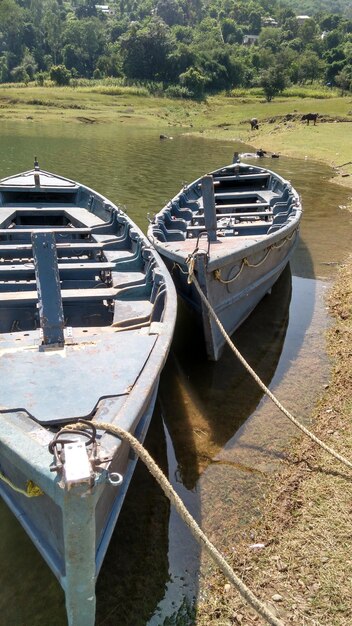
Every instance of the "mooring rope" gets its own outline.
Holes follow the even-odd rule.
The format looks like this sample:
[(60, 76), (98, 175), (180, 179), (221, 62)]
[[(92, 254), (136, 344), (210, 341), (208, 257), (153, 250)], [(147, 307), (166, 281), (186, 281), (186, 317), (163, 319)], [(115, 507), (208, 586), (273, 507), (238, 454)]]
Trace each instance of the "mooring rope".
[[(226, 280), (222, 278), (221, 271), (220, 269), (214, 271), (214, 276), (220, 283), (225, 284), (230, 284), (236, 280), (240, 275), (244, 267), (246, 266), (250, 268), (257, 268), (261, 266), (266, 260), (273, 249), (279, 249), (289, 241), (297, 234), (298, 230), (299, 229), (295, 229), (292, 234), (283, 239), (283, 241), (278, 244), (273, 244), (269, 247), (261, 260), (257, 263), (250, 263), (247, 257), (243, 258), (238, 273), (230, 279)], [(187, 258), (186, 262), (189, 260)], [(194, 256), (194, 253), (191, 255)]]
[[(98, 430), (103, 430), (120, 438), (128, 442), (138, 456), (144, 463), (152, 475), (157, 481), (166, 496), (175, 507), (180, 516), (190, 529), (197, 542), (202, 545), (226, 577), (233, 585), (248, 603), (266, 622), (272, 626), (284, 626), (283, 622), (275, 616), (269, 608), (255, 596), (255, 595), (239, 577), (234, 571), (211, 541), (210, 541), (189, 512), (176, 492), (162, 471), (141, 443), (130, 433), (118, 426), (103, 422), (92, 420), (90, 423)], [(64, 429), (75, 429), (79, 428), (84, 429), (88, 428), (87, 424), (78, 422), (73, 424), (65, 425)]]
[(227, 333), (210, 303), (203, 292), (194, 273), (195, 260), (193, 254), (188, 260), (189, 279), (195, 286), (203, 302), (213, 318), (226, 341), (234, 353), (246, 369), (251, 375), (264, 392), (290, 421), (319, 446), (343, 464), (352, 469), (352, 462), (341, 455), (318, 438), (293, 416), (281, 403), (277, 398), (263, 382), (246, 360), (237, 348)]
[(0, 480), (6, 484), (14, 491), (23, 495), (28, 498), (37, 497), (44, 495), (44, 493), (32, 480), (28, 480), (26, 484), (26, 489), (23, 489), (17, 486), (8, 478), (4, 474), (0, 472)]

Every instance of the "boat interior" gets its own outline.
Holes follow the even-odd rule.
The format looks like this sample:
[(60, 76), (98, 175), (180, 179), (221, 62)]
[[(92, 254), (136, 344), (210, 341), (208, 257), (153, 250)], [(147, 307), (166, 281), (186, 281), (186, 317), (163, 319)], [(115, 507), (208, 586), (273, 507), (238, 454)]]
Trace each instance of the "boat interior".
[(182, 241), (192, 238), (198, 238), (202, 232), (206, 231), (206, 213), (215, 211), (217, 237), (240, 236), (253, 236), (270, 234), (281, 228), (295, 211), (297, 200), (289, 183), (265, 169), (236, 163), (211, 173), (213, 181), (213, 196), (210, 208), (206, 206), (201, 179), (186, 187), (153, 219), (151, 229), (155, 238), (161, 242)]
[[(151, 250), (122, 211), (94, 192), (73, 182), (41, 172), (34, 171), (0, 181), (0, 333), (36, 330), (41, 326), (41, 310), (48, 312), (55, 296), (62, 304), (65, 327), (113, 326), (120, 330), (134, 328), (161, 320), (164, 308), (165, 290), (164, 281)], [(57, 277), (56, 294), (50, 287), (53, 275)], [(57, 312), (50, 312), (51, 322), (59, 324)]]
[(166, 309), (167, 277), (148, 241), (123, 211), (92, 190), (71, 181), (35, 170), (0, 181), (0, 328), (3, 377), (0, 381), (2, 404), (0, 409), (16, 413), (19, 409), (44, 426), (92, 416), (101, 398), (113, 398), (116, 405), (129, 395), (157, 343)]

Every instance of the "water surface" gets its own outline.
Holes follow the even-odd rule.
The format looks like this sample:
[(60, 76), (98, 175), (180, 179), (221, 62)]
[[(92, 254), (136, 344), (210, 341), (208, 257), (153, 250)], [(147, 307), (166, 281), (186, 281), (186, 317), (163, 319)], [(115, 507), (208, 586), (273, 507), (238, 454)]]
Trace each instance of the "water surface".
[[(219, 363), (207, 363), (201, 339), (189, 313), (180, 305), (177, 330), (168, 362), (162, 377), (159, 396), (148, 443), (155, 458), (168, 474), (179, 494), (214, 542), (225, 554), (234, 550), (239, 532), (251, 538), (251, 520), (262, 511), (266, 481), (280, 463), (286, 444), (295, 433), (294, 429), (257, 387), (227, 347)], [(351, 245), (350, 215), (342, 208), (347, 204), (349, 191), (329, 182), (332, 172), (328, 167), (307, 161), (281, 158), (277, 160), (263, 159), (263, 165), (271, 167), (290, 180), (302, 195), (304, 210), (300, 241), (291, 265), (234, 337), (237, 346), (287, 408), (305, 421), (329, 375), (329, 366), (324, 351), (324, 331), (329, 321), (326, 314), (324, 296), (338, 264), (346, 257)], [(187, 182), (214, 168), (231, 163), (233, 151), (247, 151), (248, 147), (226, 141), (215, 141), (176, 135), (173, 140), (159, 141), (159, 131), (122, 125), (57, 123), (39, 124), (34, 121), (1, 122), (0, 177), (31, 169), (36, 154), (42, 168), (78, 180), (99, 191), (112, 200), (125, 206), (129, 214), (145, 232), (147, 227), (147, 212), (156, 212)], [(189, 533), (143, 467), (138, 466), (98, 581), (97, 626), (157, 626), (170, 623), (171, 615), (184, 613), (183, 598), (191, 600), (199, 594), (199, 569), (205, 574), (208, 567)], [(57, 582), (11, 513), (0, 503), (0, 534), (0, 609), (3, 623), (15, 626), (65, 626), (65, 615), (62, 592)]]

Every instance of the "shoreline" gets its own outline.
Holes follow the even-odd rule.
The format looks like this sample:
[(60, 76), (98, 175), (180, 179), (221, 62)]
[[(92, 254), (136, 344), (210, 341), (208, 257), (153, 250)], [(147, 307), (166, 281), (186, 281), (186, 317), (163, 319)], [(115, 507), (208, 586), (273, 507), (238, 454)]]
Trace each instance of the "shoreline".
[[(281, 471), (273, 476), (267, 490), (266, 509), (258, 522), (254, 525), (255, 541), (263, 545), (261, 550), (252, 550), (244, 540), (238, 543), (231, 564), (257, 596), (269, 606), (273, 612), (285, 625), (346, 626), (352, 622), (352, 610), (350, 599), (352, 565), (351, 544), (350, 504), (352, 495), (351, 471), (318, 447), (301, 433), (290, 448)], [(330, 381), (313, 414), (310, 429), (321, 439), (348, 459), (352, 459), (352, 435), (349, 429), (352, 407), (352, 354), (350, 348), (352, 344), (352, 256), (341, 268), (327, 298), (327, 304), (334, 321), (326, 336), (328, 354), (333, 362)], [(253, 626), (264, 624), (242, 600), (236, 591), (229, 587), (221, 574), (214, 574), (210, 580), (211, 596), (198, 607), (196, 625), (220, 624), (224, 626), (238, 624)]]

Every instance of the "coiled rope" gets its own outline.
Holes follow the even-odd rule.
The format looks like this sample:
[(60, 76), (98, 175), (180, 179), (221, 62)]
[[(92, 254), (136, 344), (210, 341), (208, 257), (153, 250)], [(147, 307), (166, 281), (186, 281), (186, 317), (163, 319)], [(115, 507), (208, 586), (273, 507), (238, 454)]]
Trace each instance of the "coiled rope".
[(289, 420), (314, 442), (343, 464), (352, 469), (352, 462), (347, 459), (322, 441), (317, 437), (295, 418), (280, 402), (277, 398), (262, 381), (243, 356), (234, 344), (221, 323), (210, 303), (203, 292), (194, 273), (195, 259), (193, 254), (187, 260), (189, 275), (189, 282), (193, 282), (199, 294), (201, 299), (216, 323), (221, 333), (234, 353), (246, 369), (265, 393)]
[[(261, 602), (237, 575), (221, 554), (208, 538), (188, 511), (180, 498), (173, 488), (164, 474), (140, 442), (130, 433), (118, 426), (103, 422), (93, 421), (89, 422), (98, 429), (103, 430), (120, 438), (128, 442), (140, 459), (144, 462), (152, 476), (156, 479), (166, 496), (175, 507), (180, 516), (190, 529), (197, 542), (202, 545), (226, 577), (233, 585), (253, 609), (271, 626), (284, 626), (283, 622), (275, 616), (265, 604)], [(65, 431), (69, 428), (75, 429), (79, 428), (83, 429), (88, 428), (87, 424), (77, 422), (70, 425), (65, 425)]]

